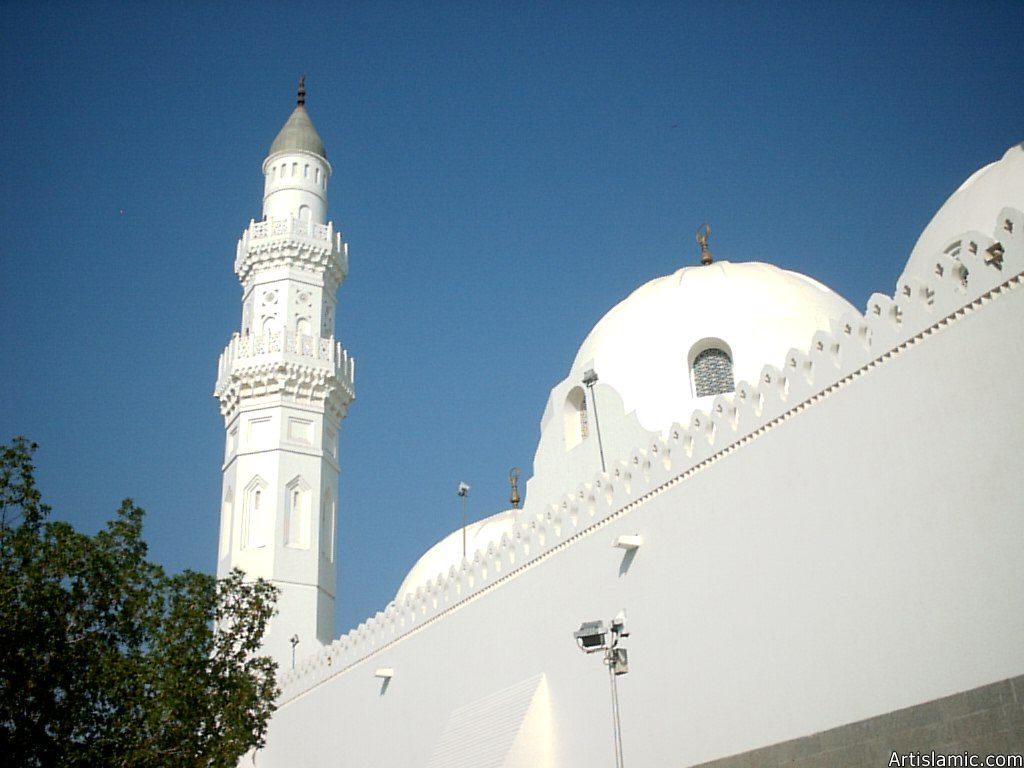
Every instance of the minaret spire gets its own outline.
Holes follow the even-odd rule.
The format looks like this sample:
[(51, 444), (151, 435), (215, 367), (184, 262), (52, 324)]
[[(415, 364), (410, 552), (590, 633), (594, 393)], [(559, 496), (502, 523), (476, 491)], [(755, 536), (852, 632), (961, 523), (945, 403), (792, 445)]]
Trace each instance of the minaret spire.
[(304, 107), (306, 99), (305, 80), (305, 74), (302, 74), (299, 79), (297, 93), (297, 106)]

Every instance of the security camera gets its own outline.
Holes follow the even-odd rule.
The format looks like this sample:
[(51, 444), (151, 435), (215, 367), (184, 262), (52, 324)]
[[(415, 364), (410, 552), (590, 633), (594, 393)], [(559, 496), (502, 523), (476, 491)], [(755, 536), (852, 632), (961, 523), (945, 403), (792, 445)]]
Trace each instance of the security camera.
[(629, 637), (629, 632), (626, 626), (626, 615), (624, 610), (622, 610), (612, 619), (611, 626), (612, 632), (621, 637)]

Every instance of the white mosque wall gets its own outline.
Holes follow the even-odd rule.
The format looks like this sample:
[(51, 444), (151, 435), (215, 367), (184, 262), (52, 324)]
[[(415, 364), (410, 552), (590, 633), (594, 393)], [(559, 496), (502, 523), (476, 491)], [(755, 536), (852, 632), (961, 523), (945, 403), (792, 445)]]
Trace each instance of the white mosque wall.
[[(612, 746), (608, 681), (599, 657), (581, 655), (570, 634), (582, 621), (629, 613), (630, 673), (619, 680), (625, 754), (632, 765), (688, 765), (805, 735), (1024, 673), (1024, 563), (1019, 550), (1024, 531), (1018, 467), (1024, 436), (1015, 407), (1024, 370), (1019, 334), (1024, 315), (1024, 214), (1004, 208), (991, 235), (972, 234), (976, 248), (936, 256), (901, 281), (895, 297), (873, 296), (864, 317), (852, 313), (760, 376), (662, 437), (655, 433), (609, 462), (609, 469), (537, 515), (524, 512), (514, 534), (339, 640), (282, 679), (281, 705), (256, 765), (332, 765), (339, 761), (381, 766), (482, 764), (489, 754), (500, 765), (586, 765), (608, 763)], [(644, 543), (632, 556), (610, 546), (622, 534), (640, 534)], [(463, 759), (444, 747), (452, 729), (460, 730)], [(373, 675), (380, 668), (394, 671), (387, 683)]]

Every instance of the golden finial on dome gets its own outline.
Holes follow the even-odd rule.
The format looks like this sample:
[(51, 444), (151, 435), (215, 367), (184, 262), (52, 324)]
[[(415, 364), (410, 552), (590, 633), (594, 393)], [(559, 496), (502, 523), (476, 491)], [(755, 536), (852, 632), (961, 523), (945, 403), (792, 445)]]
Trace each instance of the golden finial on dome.
[(509, 471), (508, 477), (511, 489), (510, 494), (510, 504), (513, 509), (518, 509), (521, 500), (518, 489), (518, 482), (520, 474), (518, 468), (514, 467)]
[(297, 105), (301, 107), (304, 106), (306, 98), (306, 93), (304, 81), (305, 81), (305, 75), (300, 75), (297, 92)]
[(700, 259), (702, 265), (708, 265), (712, 263), (713, 257), (708, 247), (708, 242), (711, 232), (710, 226), (706, 223), (700, 226), (696, 232), (696, 241), (700, 248)]

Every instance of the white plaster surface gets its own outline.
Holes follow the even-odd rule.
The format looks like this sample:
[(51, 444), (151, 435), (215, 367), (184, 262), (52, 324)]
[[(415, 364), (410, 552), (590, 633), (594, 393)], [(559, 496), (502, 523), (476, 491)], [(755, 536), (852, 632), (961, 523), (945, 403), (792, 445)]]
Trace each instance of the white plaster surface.
[[(553, 539), (547, 556), (397, 640), (367, 645), (369, 656), (285, 703), (275, 716), (268, 745), (256, 765), (332, 765), (339, 755), (356, 764), (407, 766), (427, 764), (454, 710), (543, 673), (550, 692), (552, 765), (580, 766), (610, 763), (612, 749), (607, 675), (598, 658), (579, 654), (571, 635), (581, 621), (629, 612), (630, 673), (619, 680), (625, 753), (631, 766), (687, 765), (789, 739), (1019, 674), (1024, 670), (1024, 560), (1018, 554), (1024, 526), (1016, 460), (1024, 449), (1020, 416), (1008, 410), (1024, 370), (1021, 347), (1013, 342), (1024, 314), (1024, 291), (1019, 286), (892, 356), (678, 481), (588, 528)], [(645, 543), (629, 564), (611, 542), (624, 533), (641, 533)], [(396, 670), (385, 691), (372, 674), (378, 665)], [(335, 726), (309, 729), (327, 713)], [(956, 393), (971, 391), (971, 407)]]
[[(780, 291), (807, 291), (824, 318), (804, 341), (739, 371), (742, 346), (711, 327), (692, 331), (724, 339), (736, 354), (737, 389), (654, 423), (640, 419), (646, 384), (614, 371), (623, 344), (644, 327), (645, 301), (635, 294), (598, 324), (565, 381), (552, 390), (524, 510), (480, 522), (472, 540), (488, 546), (427, 581), (281, 679), (282, 693), (265, 749), (253, 758), (258, 766), (419, 765), (587, 766), (612, 763), (608, 677), (599, 657), (580, 654), (571, 635), (582, 621), (629, 613), (630, 673), (619, 680), (625, 757), (634, 766), (692, 765), (897, 710), (1024, 673), (1024, 557), (1024, 506), (1017, 467), (1024, 448), (1024, 419), (1016, 406), (1024, 370), (1024, 213), (1007, 200), (972, 237), (976, 247), (935, 253), (909, 266), (892, 297), (876, 293), (863, 316), (811, 280), (783, 273)], [(555, 412), (589, 366), (595, 366), (607, 466), (602, 473), (594, 439), (569, 448)], [(651, 371), (688, 346), (682, 334), (649, 346)], [(688, 278), (685, 269), (649, 290), (651, 302), (679, 290)], [(763, 294), (766, 265), (720, 265), (719, 278), (751, 266)], [(640, 535), (644, 546), (630, 553), (611, 546), (621, 535)], [(394, 671), (387, 682), (373, 676), (382, 666)], [(651, 397), (667, 409), (669, 391)], [(496, 543), (486, 529), (503, 527)], [(676, 308), (666, 297), (662, 316)]]

